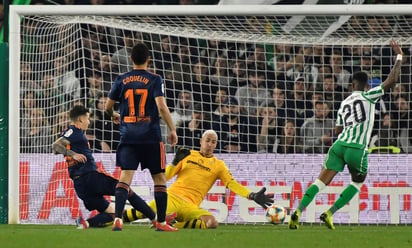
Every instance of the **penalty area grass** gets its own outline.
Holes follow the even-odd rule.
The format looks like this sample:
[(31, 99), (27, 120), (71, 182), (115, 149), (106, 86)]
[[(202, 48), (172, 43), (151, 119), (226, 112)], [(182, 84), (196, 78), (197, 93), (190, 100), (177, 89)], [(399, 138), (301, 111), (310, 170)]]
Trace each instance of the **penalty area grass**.
[(207, 247), (253, 248), (258, 247), (314, 247), (319, 248), (324, 247), (333, 248), (346, 247), (367, 248), (372, 247), (376, 248), (393, 247), (399, 248), (412, 247), (412, 226), (360, 225), (336, 225), (336, 230), (329, 230), (325, 226), (318, 224), (300, 226), (299, 230), (289, 230), (287, 224), (277, 225), (229, 225), (221, 224), (217, 229), (203, 230), (182, 229), (175, 233), (156, 232), (147, 225), (133, 225), (125, 224), (122, 232), (113, 232), (110, 227), (96, 229), (78, 230), (73, 226), (67, 225), (10, 225), (2, 224), (0, 228), (0, 247), (8, 248), (21, 247), (83, 247), (87, 248), (98, 247), (154, 247), (194, 247), (198, 248)]

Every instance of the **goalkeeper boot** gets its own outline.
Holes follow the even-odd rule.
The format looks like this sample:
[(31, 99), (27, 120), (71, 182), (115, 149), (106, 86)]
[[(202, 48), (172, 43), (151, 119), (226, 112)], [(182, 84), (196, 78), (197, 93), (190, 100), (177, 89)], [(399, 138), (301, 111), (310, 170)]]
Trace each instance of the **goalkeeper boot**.
[(79, 229), (87, 229), (89, 226), (88, 222), (85, 220), (80, 216), (76, 219), (76, 228)]
[(335, 227), (333, 223), (333, 217), (331, 212), (329, 211), (327, 211), (323, 213), (320, 216), (320, 220), (324, 222), (329, 229), (334, 230), (335, 230)]
[(165, 224), (161, 224), (158, 222), (157, 221), (155, 227), (157, 228), (155, 229), (156, 231), (173, 232), (177, 232), (178, 230), (178, 228), (176, 228), (166, 223)]
[(122, 231), (123, 227), (123, 222), (121, 218), (117, 218), (117, 216), (114, 220), (114, 222), (112, 227), (112, 231)]
[(301, 214), (301, 212), (298, 208), (291, 216), (290, 220), (288, 225), (289, 229), (298, 229), (299, 227), (299, 221)]

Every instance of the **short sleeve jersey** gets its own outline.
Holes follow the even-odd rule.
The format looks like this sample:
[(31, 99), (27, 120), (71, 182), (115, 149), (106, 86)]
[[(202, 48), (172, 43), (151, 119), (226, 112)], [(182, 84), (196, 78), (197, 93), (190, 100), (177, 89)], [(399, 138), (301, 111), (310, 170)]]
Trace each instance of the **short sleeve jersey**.
[(70, 142), (68, 149), (72, 150), (73, 152), (85, 155), (87, 159), (87, 163), (78, 163), (67, 168), (69, 172), (70, 177), (79, 176), (86, 174), (93, 171), (97, 170), (97, 167), (88, 141), (84, 132), (79, 128), (74, 125), (70, 125), (61, 135)]
[(364, 148), (368, 146), (374, 123), (375, 111), (375, 105), (378, 100), (384, 93), (382, 85), (379, 85), (366, 92), (355, 91), (342, 102), (338, 111), (338, 116), (336, 122), (336, 126), (343, 126), (343, 131), (339, 135), (337, 140), (342, 142), (349, 146), (360, 148)]
[(120, 128), (120, 143), (131, 144), (157, 143), (161, 141), (161, 136), (159, 112), (155, 100), (156, 97), (160, 96), (164, 96), (164, 87), (162, 78), (159, 75), (151, 73), (145, 70), (133, 70), (118, 77), (113, 84), (108, 98), (120, 102), (120, 115), (121, 119)]

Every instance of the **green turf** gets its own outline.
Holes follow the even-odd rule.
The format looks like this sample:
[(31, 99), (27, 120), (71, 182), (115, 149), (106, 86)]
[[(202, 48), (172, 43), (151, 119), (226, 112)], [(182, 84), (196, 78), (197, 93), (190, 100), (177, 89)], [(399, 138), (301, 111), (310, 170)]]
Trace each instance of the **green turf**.
[(340, 248), (338, 247), (352, 248), (371, 247), (375, 248), (392, 247), (400, 248), (405, 247), (412, 247), (412, 226), (336, 226), (336, 230), (332, 231), (320, 225), (306, 225), (297, 230), (288, 230), (286, 225), (273, 226), (269, 225), (220, 225), (216, 230), (181, 230), (176, 233), (166, 233), (156, 232), (145, 225), (125, 225), (123, 232), (112, 232), (110, 228), (77, 230), (73, 226), (57, 225), (0, 225), (0, 247), (4, 248), (15, 247), (82, 247), (86, 248), (97, 247), (101, 248), (108, 247), (113, 248), (128, 247), (142, 247), (146, 248), (159, 247), (167, 248), (172, 247), (222, 247), (239, 248), (246, 247), (250, 248), (261, 247), (317, 247)]

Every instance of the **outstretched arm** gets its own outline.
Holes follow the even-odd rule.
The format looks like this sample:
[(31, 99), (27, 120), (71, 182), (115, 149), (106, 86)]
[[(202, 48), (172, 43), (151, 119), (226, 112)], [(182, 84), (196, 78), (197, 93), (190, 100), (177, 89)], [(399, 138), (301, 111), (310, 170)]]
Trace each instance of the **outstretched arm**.
[(396, 59), (395, 64), (392, 69), (385, 81), (382, 83), (382, 87), (384, 90), (386, 92), (394, 86), (398, 80), (398, 79), (400, 72), (402, 61), (403, 52), (398, 42), (393, 40), (390, 43), (390, 44), (393, 50), (397, 55)]
[(260, 191), (256, 192), (250, 192), (250, 190), (240, 184), (235, 180), (231, 180), (227, 185), (227, 187), (235, 193), (248, 199), (254, 201), (265, 209), (267, 208), (274, 203), (274, 194), (265, 194), (266, 189), (264, 186)]
[(262, 189), (257, 192), (253, 192), (248, 195), (248, 199), (253, 200), (263, 208), (265, 209), (271, 206), (274, 202), (274, 194), (265, 194), (266, 189), (264, 186)]

